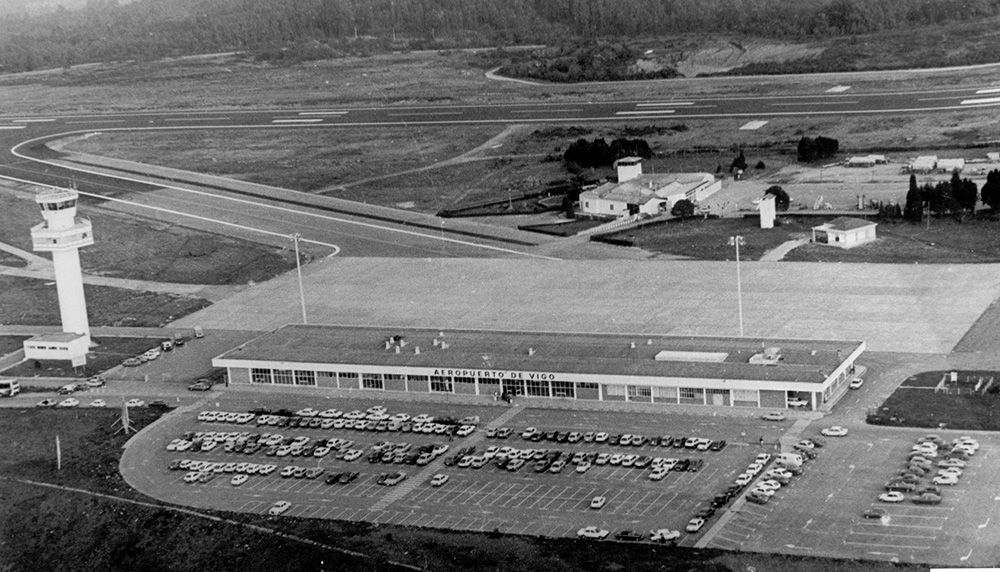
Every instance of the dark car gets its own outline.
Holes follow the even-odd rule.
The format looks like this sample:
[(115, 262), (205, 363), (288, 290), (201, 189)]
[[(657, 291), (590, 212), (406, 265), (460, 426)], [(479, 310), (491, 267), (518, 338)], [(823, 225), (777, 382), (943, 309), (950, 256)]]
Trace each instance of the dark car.
[(382, 485), (384, 486), (390, 477), (392, 475), (389, 473), (381, 473), (376, 482), (377, 485)]
[(272, 410), (268, 408), (262, 407), (258, 407), (249, 410), (248, 412), (255, 415), (268, 415), (272, 414)]
[(694, 517), (702, 518), (703, 519), (707, 519), (711, 517), (715, 514), (716, 510), (714, 507), (708, 506), (710, 507), (705, 507), (701, 509), (694, 513)]
[(724, 494), (720, 494), (715, 496), (711, 502), (711, 506), (715, 508), (720, 508), (724, 506), (729, 503), (730, 497)]
[(709, 447), (710, 450), (715, 451), (720, 451), (725, 448), (727, 444), (726, 440), (718, 440), (712, 442)]
[(687, 471), (690, 465), (690, 459), (682, 459), (674, 466), (673, 470), (679, 472)]
[(499, 427), (496, 433), (496, 437), (502, 439), (507, 439), (512, 433), (512, 429), (508, 427)]
[(896, 491), (906, 493), (912, 492), (917, 488), (916, 484), (909, 482), (904, 482), (890, 482), (885, 485), (885, 490), (892, 492), (892, 491)]
[(649, 443), (648, 444), (653, 447), (657, 447), (660, 446), (661, 441), (661, 437), (659, 436), (654, 436), (649, 439)]
[(615, 534), (615, 539), (622, 541), (642, 541), (645, 537), (644, 535), (636, 531), (630, 530), (624, 530)]
[(933, 505), (940, 504), (942, 499), (941, 495), (930, 492), (927, 492), (916, 495), (912, 498), (912, 502), (916, 504), (928, 504)]
[(564, 443), (568, 441), (569, 432), (557, 432), (556, 434), (555, 441), (560, 443)]
[(549, 432), (544, 432), (543, 437), (545, 440), (550, 441), (554, 441), (556, 440), (559, 433), (556, 431), (547, 431)]
[(887, 513), (884, 509), (876, 507), (872, 507), (864, 511), (862, 514), (863, 517), (869, 519), (880, 519), (886, 517)]
[(325, 484), (330, 485), (337, 484), (340, 478), (343, 473), (332, 473), (327, 476), (325, 480)]
[(702, 469), (704, 465), (704, 460), (700, 459), (694, 459), (690, 461), (688, 468), (687, 466), (687, 471), (692, 472), (696, 472)]
[(179, 459), (174, 459), (169, 463), (168, 468), (170, 470), (180, 470), (181, 466), (180, 468), (181, 460)]
[(151, 409), (164, 410), (168, 410), (172, 407), (165, 402), (166, 401), (161, 400), (151, 400), (146, 406)]
[(634, 462), (633, 467), (641, 469), (647, 467), (653, 460), (648, 456), (641, 456)]
[(671, 442), (671, 446), (674, 448), (683, 448), (686, 441), (685, 437), (674, 437)]
[(346, 472), (341, 475), (340, 482), (343, 484), (348, 484), (354, 481), (360, 476), (360, 472)]
[(619, 434), (614, 434), (610, 436), (608, 440), (608, 444), (613, 445), (617, 445), (619, 444), (621, 439), (621, 435)]

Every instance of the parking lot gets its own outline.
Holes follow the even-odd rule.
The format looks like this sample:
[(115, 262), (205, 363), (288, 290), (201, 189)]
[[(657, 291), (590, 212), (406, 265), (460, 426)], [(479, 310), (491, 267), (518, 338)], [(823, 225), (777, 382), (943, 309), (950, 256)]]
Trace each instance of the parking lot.
[[(704, 545), (728, 549), (772, 551), (777, 547), (786, 552), (818, 556), (857, 557), (915, 562), (987, 564), (996, 562), (1000, 552), (997, 547), (998, 535), (991, 523), (1000, 518), (998, 511), (1000, 478), (991, 467), (992, 457), (996, 455), (997, 439), (990, 434), (975, 434), (983, 447), (968, 463), (958, 485), (942, 486), (942, 502), (937, 505), (917, 505), (907, 500), (898, 504), (879, 502), (878, 495), (885, 492), (884, 485), (904, 465), (915, 439), (930, 432), (925, 429), (892, 429), (859, 425), (851, 428), (850, 439), (830, 439), (794, 485), (779, 492), (767, 505), (741, 504), (734, 509), (732, 518)], [(882, 518), (863, 518), (862, 513), (871, 508), (881, 508), (887, 515)], [(938, 432), (943, 438), (951, 439), (965, 432)]]
[[(206, 508), (231, 507), (241, 511), (263, 512), (276, 500), (292, 501), (288, 515), (471, 530), (573, 537), (579, 528), (592, 524), (614, 533), (622, 530), (683, 529), (693, 513), (722, 491), (761, 449), (771, 450), (787, 423), (765, 422), (747, 415), (742, 417), (538, 409), (515, 406), (481, 406), (380, 400), (393, 413), (463, 416), (475, 415), (481, 419), (477, 432), (449, 441), (446, 435), (340, 429), (281, 428), (196, 421), (197, 413), (206, 409), (248, 411), (262, 397), (241, 392), (215, 398), (196, 408), (177, 412), (164, 419), (138, 443), (130, 445), (122, 461), (123, 473), (137, 489), (164, 500)], [(219, 447), (207, 452), (166, 451), (166, 444), (187, 431), (280, 432), (284, 437), (307, 436), (313, 439), (335, 437), (355, 440), (353, 447), (368, 450), (376, 441), (406, 442), (415, 447), (433, 443), (450, 445), (449, 451), (426, 466), (370, 463), (363, 457), (351, 462), (328, 457), (283, 457), (226, 453)], [(445, 459), (461, 447), (475, 446), (479, 454), (491, 445), (562, 451), (567, 457), (577, 451), (633, 454), (652, 457), (702, 459), (703, 465), (697, 472), (671, 471), (660, 481), (649, 480), (649, 469), (597, 464), (581, 475), (571, 463), (559, 473), (533, 471), (533, 461), (514, 473), (490, 463), (479, 469), (445, 466)], [(577, 442), (526, 441), (518, 434), (530, 425), (542, 431), (592, 431), (725, 439), (728, 444), (722, 451), (698, 451), (693, 449)], [(266, 476), (254, 475), (237, 488), (229, 483), (230, 474), (224, 473), (206, 483), (185, 484), (183, 471), (169, 471), (166, 466), (175, 459), (227, 462), (274, 463), (279, 469)], [(285, 406), (348, 409), (370, 407), (372, 400), (286, 398)], [(324, 468), (324, 475), (314, 480), (279, 477), (280, 469), (288, 465)], [(348, 484), (325, 485), (324, 476), (343, 471), (359, 472), (359, 478)], [(404, 471), (408, 478), (392, 488), (376, 484), (379, 474)], [(509, 426), (517, 432), (507, 439), (487, 439), (487, 427)], [(430, 486), (428, 480), (437, 473), (449, 474), (449, 481), (439, 488)], [(608, 498), (602, 509), (590, 509), (590, 501), (598, 495)], [(692, 545), (701, 533), (682, 535), (680, 544)]]

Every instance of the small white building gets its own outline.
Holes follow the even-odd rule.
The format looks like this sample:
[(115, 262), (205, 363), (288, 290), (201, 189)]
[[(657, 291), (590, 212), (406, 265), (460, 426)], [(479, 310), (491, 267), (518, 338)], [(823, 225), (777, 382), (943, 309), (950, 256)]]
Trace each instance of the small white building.
[(917, 173), (931, 173), (938, 167), (938, 158), (935, 156), (920, 156), (910, 162), (909, 167), (910, 172)]
[(812, 227), (812, 242), (834, 246), (847, 249), (876, 240), (876, 229), (877, 223), (850, 217), (838, 217), (833, 220), (818, 226)]
[(669, 211), (677, 201), (684, 199), (696, 203), (709, 197), (721, 189), (721, 182), (708, 173), (642, 174), (641, 158), (629, 157), (620, 159), (615, 164), (618, 174), (618, 181), (614, 183), (606, 183), (581, 193), (579, 201), (580, 211), (586, 214), (615, 217), (639, 214), (654, 215)]
[(956, 171), (961, 172), (964, 168), (965, 164), (965, 160), (961, 158), (947, 159), (942, 158), (937, 161), (937, 169), (943, 173), (951, 174)]

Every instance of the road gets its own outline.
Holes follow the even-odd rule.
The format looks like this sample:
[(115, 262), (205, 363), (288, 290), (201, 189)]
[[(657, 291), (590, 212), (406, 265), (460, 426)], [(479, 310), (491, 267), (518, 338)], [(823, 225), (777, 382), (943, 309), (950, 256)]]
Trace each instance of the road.
[[(151, 208), (161, 209), (154, 216), (170, 219), (210, 211), (209, 225), (219, 221), (254, 233), (264, 221), (278, 220), (272, 241), (285, 241), (285, 235), (297, 232), (323, 245), (355, 242), (364, 245), (347, 251), (367, 250), (382, 256), (398, 254), (427, 257), (456, 256), (520, 256), (530, 251), (531, 244), (512, 244), (510, 240), (469, 236), (459, 231), (460, 224), (429, 228), (428, 224), (406, 232), (385, 232), (392, 224), (382, 220), (371, 226), (360, 224), (374, 219), (365, 213), (336, 217), (326, 210), (324, 221), (301, 213), (301, 205), (295, 205), (293, 217), (274, 217), (274, 207), (261, 207), (261, 201), (192, 202), (193, 194), (175, 185), (168, 192), (152, 193), (165, 185), (147, 183), (135, 174), (111, 173), (60, 161), (63, 155), (45, 146), (52, 139), (100, 131), (177, 130), (362, 128), (372, 126), (613, 122), (695, 118), (746, 118), (748, 128), (758, 127), (772, 118), (794, 116), (836, 116), (940, 112), (1000, 106), (1000, 88), (973, 88), (860, 93), (847, 86), (837, 86), (815, 95), (781, 95), (754, 97), (694, 98), (562, 103), (396, 106), (246, 110), (153, 112), (34, 116), (0, 116), (0, 177), (18, 181), (60, 186), (76, 185), (81, 193), (105, 197), (149, 195), (148, 202), (117, 205), (150, 213)], [(213, 195), (226, 194), (215, 189)]]

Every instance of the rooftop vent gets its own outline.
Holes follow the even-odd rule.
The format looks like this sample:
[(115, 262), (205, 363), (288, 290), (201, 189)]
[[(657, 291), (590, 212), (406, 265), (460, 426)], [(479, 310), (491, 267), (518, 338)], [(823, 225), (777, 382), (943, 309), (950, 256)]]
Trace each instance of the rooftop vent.
[(755, 354), (747, 361), (751, 364), (766, 365), (777, 365), (782, 359), (780, 347), (766, 347), (761, 353)]
[(635, 342), (630, 342), (630, 349), (635, 349), (636, 347), (636, 346)]
[(529, 347), (528, 350), (528, 354), (529, 356), (533, 356), (535, 353), (535, 352), (534, 348)]
[(418, 355), (420, 354), (420, 348), (419, 346), (415, 346), (414, 349), (414, 353)]

